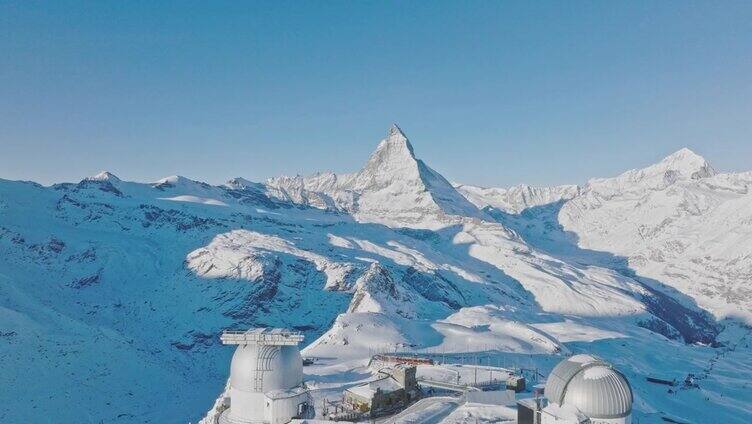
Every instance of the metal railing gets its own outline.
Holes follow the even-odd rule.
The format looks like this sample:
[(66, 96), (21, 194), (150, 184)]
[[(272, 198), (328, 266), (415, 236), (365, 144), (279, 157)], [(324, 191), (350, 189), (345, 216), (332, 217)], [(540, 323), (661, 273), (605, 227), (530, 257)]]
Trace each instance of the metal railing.
[(224, 330), (220, 338), (223, 344), (230, 345), (254, 344), (265, 345), (296, 345), (303, 341), (304, 337), (302, 333), (281, 329), (256, 328), (245, 331), (229, 330)]

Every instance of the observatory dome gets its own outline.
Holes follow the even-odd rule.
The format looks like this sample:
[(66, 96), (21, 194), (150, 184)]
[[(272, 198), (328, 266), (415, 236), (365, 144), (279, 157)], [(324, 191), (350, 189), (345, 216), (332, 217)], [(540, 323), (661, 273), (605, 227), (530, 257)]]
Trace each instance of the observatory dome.
[(297, 346), (276, 346), (252, 344), (238, 346), (232, 358), (230, 377), (232, 387), (248, 392), (268, 392), (274, 390), (286, 390), (298, 386), (302, 383), (302, 360)]
[(545, 387), (545, 394), (549, 401), (561, 405), (569, 405), (577, 407), (581, 412), (591, 418), (606, 419), (627, 417), (631, 414), (633, 399), (631, 388), (625, 377), (610, 364), (596, 357), (589, 355), (576, 355), (562, 361), (552, 370)]
[(223, 344), (237, 346), (230, 365), (229, 397), (222, 400), (229, 408), (223, 410), (217, 421), (221, 424), (286, 424), (294, 417), (302, 417), (306, 415), (311, 401), (309, 391), (303, 384), (302, 359), (297, 345), (305, 338), (301, 333), (279, 328), (253, 328), (248, 330), (224, 330), (220, 338)]

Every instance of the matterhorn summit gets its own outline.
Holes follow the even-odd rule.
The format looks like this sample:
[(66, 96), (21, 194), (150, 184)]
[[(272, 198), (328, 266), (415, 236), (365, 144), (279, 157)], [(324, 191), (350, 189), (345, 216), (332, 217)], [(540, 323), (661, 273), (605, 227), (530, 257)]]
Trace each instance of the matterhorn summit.
[(387, 138), (381, 141), (376, 149), (369, 158), (366, 164), (356, 176), (352, 184), (352, 188), (359, 191), (382, 189), (389, 185), (393, 184), (395, 180), (401, 179), (420, 180), (419, 162), (416, 158), (412, 146), (406, 136), (397, 125), (393, 124), (389, 130)]
[(272, 196), (316, 207), (333, 204), (339, 209), (351, 213), (361, 222), (375, 222), (393, 226), (411, 226), (423, 228), (441, 228), (455, 217), (480, 217), (484, 214), (456, 190), (444, 177), (417, 158), (410, 142), (399, 126), (393, 124), (388, 131), (387, 137), (380, 142), (361, 170), (352, 174), (319, 173), (310, 177), (288, 177), (284, 176), (266, 181)]

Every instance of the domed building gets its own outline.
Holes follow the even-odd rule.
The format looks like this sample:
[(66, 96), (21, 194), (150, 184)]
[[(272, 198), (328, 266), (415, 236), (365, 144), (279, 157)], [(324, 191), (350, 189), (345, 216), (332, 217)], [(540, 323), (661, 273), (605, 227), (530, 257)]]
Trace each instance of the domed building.
[(296, 417), (303, 417), (310, 406), (309, 392), (303, 383), (302, 359), (298, 347), (303, 338), (302, 334), (281, 329), (257, 328), (241, 332), (225, 331), (220, 338), (224, 344), (237, 345), (230, 367), (229, 398), (229, 407), (220, 414), (219, 424), (284, 424)]
[(523, 399), (518, 404), (518, 423), (523, 424), (547, 424), (551, 423), (562, 424), (630, 424), (633, 400), (632, 390), (625, 376), (608, 363), (594, 356), (583, 354), (570, 357), (560, 362), (551, 372), (545, 386), (544, 399)]

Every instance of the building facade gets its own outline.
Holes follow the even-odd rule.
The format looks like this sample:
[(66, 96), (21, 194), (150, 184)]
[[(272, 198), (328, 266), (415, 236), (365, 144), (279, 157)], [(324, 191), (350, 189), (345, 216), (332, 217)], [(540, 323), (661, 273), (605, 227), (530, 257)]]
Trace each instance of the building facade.
[(389, 411), (407, 404), (418, 395), (416, 373), (416, 366), (400, 364), (392, 368), (380, 370), (377, 378), (367, 383), (347, 389), (343, 395), (343, 401), (353, 409), (360, 412), (368, 412), (373, 416), (385, 411)]

